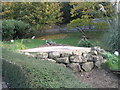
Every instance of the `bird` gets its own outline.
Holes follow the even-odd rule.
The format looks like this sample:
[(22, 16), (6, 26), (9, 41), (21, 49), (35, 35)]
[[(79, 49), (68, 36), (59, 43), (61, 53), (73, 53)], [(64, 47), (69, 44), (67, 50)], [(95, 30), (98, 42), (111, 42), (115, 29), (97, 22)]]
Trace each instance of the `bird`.
[(116, 51), (113, 53), (117, 56), (119, 56), (119, 52), (117, 51)]
[(31, 39), (35, 39), (35, 35), (34, 37), (33, 35)]
[(46, 44), (49, 45), (57, 44), (55, 42), (46, 40)]

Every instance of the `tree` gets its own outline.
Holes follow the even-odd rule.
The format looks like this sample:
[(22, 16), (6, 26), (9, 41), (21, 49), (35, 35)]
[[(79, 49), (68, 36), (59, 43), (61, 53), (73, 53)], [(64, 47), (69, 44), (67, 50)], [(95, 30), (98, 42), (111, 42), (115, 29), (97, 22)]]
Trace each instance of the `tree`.
[(63, 18), (62, 23), (69, 23), (72, 19), (70, 11), (72, 7), (69, 3), (70, 2), (62, 2), (61, 5), (62, 9), (61, 7), (62, 16)]
[[(81, 31), (83, 35), (85, 35), (84, 30), (88, 28), (91, 29), (92, 26), (95, 26), (96, 29), (106, 29), (106, 26), (108, 26), (108, 23), (102, 21), (94, 22), (93, 19), (96, 18), (96, 16), (101, 15), (102, 18), (104, 15), (105, 14), (99, 14), (100, 10), (99, 11), (100, 7), (98, 2), (78, 2), (80, 3), (76, 2), (72, 2), (72, 3), (69, 4), (73, 6), (73, 8), (71, 10), (71, 15), (72, 13), (71, 17), (72, 17), (75, 19), (71, 21), (68, 25), (68, 27), (73, 28), (77, 28), (77, 29), (80, 33)], [(97, 18), (101, 18), (99, 17), (97, 17)]]
[(62, 12), (61, 14), (60, 10), (61, 8), (60, 3), (51, 2), (53, 3), (47, 2), (13, 2), (11, 3), (2, 3), (2, 8), (3, 6), (2, 11), (3, 19), (14, 19), (21, 20), (25, 22), (30, 23), (32, 25), (42, 24), (46, 24), (50, 25), (54, 24), (58, 22), (61, 22), (62, 18), (61, 17)]

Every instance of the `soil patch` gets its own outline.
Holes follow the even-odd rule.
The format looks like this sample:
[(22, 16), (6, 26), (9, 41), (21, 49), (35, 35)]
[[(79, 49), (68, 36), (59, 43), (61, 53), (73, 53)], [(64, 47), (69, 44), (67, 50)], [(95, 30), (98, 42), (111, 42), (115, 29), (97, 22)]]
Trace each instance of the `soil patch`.
[(93, 86), (93, 88), (120, 88), (119, 85), (120, 87), (120, 77), (119, 77), (115, 74), (114, 74), (110, 71), (102, 69), (93, 69), (92, 71), (88, 72), (83, 72), (75, 73), (76, 76), (77, 74), (77, 76), (80, 80), (82, 82)]

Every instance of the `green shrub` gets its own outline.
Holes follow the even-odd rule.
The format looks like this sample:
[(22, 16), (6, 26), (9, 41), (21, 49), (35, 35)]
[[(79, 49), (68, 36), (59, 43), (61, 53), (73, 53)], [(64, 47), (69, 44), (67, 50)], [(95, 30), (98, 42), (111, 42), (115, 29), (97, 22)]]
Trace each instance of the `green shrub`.
[(13, 39), (13, 35), (15, 34), (14, 28), (15, 29), (14, 21), (12, 20), (3, 20), (2, 23), (2, 38), (5, 39), (10, 39), (8, 40)]
[(29, 31), (30, 27), (30, 25), (21, 21), (13, 20), (3, 20), (2, 23), (2, 39), (5, 40), (9, 40), (14, 39), (21, 38), (25, 37), (26, 33)]
[(115, 55), (108, 52), (104, 54), (103, 53), (103, 57), (107, 60), (104, 64), (107, 68), (114, 70), (120, 70), (120, 67), (118, 66), (120, 63), (120, 59), (116, 56)]
[(3, 65), (2, 63), (3, 67), (2, 72), (6, 82), (10, 83), (10, 86), (16, 88), (65, 88), (82, 88), (87, 87), (87, 85), (81, 84), (79, 81), (69, 69), (65, 68), (65, 67), (58, 64), (56, 64), (53, 62), (52, 62), (45, 60), (38, 60), (31, 57), (27, 57), (18, 53), (10, 52), (3, 49), (2, 51)]
[(89, 40), (85, 39), (81, 39), (78, 44), (79, 47), (93, 47), (93, 45)]
[(14, 39), (19, 38), (19, 39), (25, 37), (26, 34), (29, 33), (30, 27), (31, 26), (27, 23), (20, 21), (14, 20), (15, 30), (14, 28), (15, 33), (13, 38), (16, 38)]

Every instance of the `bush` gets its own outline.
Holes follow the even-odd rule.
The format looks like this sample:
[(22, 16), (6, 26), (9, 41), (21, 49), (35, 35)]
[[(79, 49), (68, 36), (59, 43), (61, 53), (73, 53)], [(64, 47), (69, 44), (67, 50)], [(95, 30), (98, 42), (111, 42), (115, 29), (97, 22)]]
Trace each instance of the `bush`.
[(21, 21), (13, 20), (3, 20), (2, 23), (2, 36), (3, 38), (1, 39), (5, 40), (9, 40), (14, 39), (21, 38), (25, 37), (26, 33), (29, 31), (30, 27), (30, 25)]
[(32, 24), (30, 25), (42, 24), (46, 24), (51, 25), (62, 21), (62, 17), (61, 16), (62, 14), (60, 8), (61, 10), (61, 7), (60, 3), (56, 2), (18, 2), (20, 3), (16, 2), (12, 2), (8, 3), (4, 2), (3, 4), (2, 2), (2, 15), (3, 17), (1, 18), (6, 19), (14, 19), (21, 20), (25, 22)]
[(116, 15), (111, 17), (114, 19), (112, 19), (112, 23), (108, 26), (110, 27), (108, 32), (106, 32), (103, 39), (104, 39), (104, 43), (108, 48), (109, 49), (112, 51), (116, 51), (116, 50), (120, 52), (120, 11), (117, 15), (115, 12)]
[(93, 47), (93, 45), (89, 40), (85, 39), (81, 39), (78, 44), (79, 47)]
[(30, 27), (31, 26), (27, 23), (20, 21), (14, 20), (15, 30), (14, 28), (15, 33), (13, 38), (16, 39), (17, 38), (21, 39), (21, 38), (25, 37), (26, 34), (29, 33)]
[(120, 67), (118, 66), (120, 63), (120, 61), (116, 55), (115, 57), (115, 55), (108, 52), (106, 53), (104, 53), (103, 56), (107, 61), (103, 64), (108, 68), (112, 70), (120, 70)]
[(2, 23), (2, 39), (10, 39), (8, 40), (13, 39), (13, 35), (15, 34), (14, 28), (15, 29), (14, 21), (12, 20), (3, 20)]
[(16, 88), (65, 88), (81, 88), (88, 87), (85, 85), (80, 83), (74, 75), (70, 70), (58, 64), (53, 63), (55, 62), (46, 61), (48, 60), (42, 61), (44, 60), (38, 60), (31, 57), (27, 57), (18, 53), (10, 52), (3, 49), (2, 52), (3, 50), (3, 68), (2, 72), (6, 82), (10, 83), (10, 86)]

